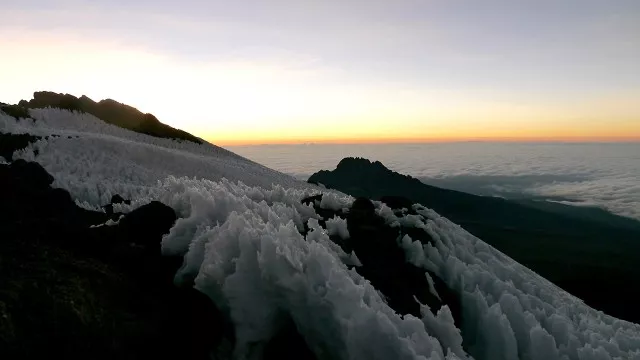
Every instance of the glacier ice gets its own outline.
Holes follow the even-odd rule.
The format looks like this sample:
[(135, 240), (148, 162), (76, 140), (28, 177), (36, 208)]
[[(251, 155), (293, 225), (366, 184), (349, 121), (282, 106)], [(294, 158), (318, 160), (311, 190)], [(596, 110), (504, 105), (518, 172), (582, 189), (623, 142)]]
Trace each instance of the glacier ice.
[[(338, 192), (306, 184), (238, 156), (219, 147), (150, 137), (109, 125), (92, 116), (55, 109), (32, 109), (33, 120), (16, 120), (0, 112), (0, 132), (62, 135), (39, 140), (13, 156), (39, 162), (55, 179), (54, 186), (68, 190), (80, 206), (97, 210), (116, 193), (132, 200), (131, 205), (115, 204), (114, 211), (126, 212), (156, 199), (172, 207), (180, 218), (161, 242), (164, 253), (184, 256), (183, 265), (175, 276), (175, 282), (191, 282), (223, 309), (235, 325), (237, 342), (234, 355), (238, 358), (254, 358), (287, 321), (293, 321), (302, 336), (319, 358), (354, 359), (504, 359), (547, 360), (640, 359), (640, 326), (608, 316), (592, 308), (429, 209), (417, 204), (410, 212), (396, 213), (378, 201), (375, 210), (390, 226), (422, 229), (433, 241), (426, 242), (399, 235), (397, 246), (404, 250), (407, 261), (436, 275), (459, 295), (462, 305), (462, 323), (456, 326), (449, 306), (444, 306), (435, 313), (423, 304), (420, 317), (397, 314), (388, 306), (375, 288), (357, 272), (358, 255), (345, 253), (329, 236), (349, 237), (346, 221), (339, 218), (327, 219), (324, 228), (314, 208), (300, 201), (311, 194), (323, 193), (321, 209), (347, 210), (354, 199)], [(431, 286), (434, 280), (424, 271)]]
[(342, 239), (349, 239), (349, 234), (346, 220), (336, 216), (335, 217), (327, 220), (326, 225), (327, 230), (330, 236), (335, 235), (339, 236)]

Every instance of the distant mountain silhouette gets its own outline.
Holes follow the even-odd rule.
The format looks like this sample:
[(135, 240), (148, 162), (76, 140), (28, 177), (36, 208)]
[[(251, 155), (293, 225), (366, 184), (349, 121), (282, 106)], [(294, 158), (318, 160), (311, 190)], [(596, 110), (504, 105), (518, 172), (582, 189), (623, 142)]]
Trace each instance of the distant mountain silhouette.
[[(573, 208), (562, 204), (516, 201), (500, 198), (474, 195), (427, 185), (412, 177), (389, 170), (382, 163), (361, 158), (344, 158), (333, 171), (322, 170), (312, 175), (307, 181), (341, 191), (356, 197), (367, 197), (383, 201), (393, 208), (407, 207), (414, 203), (420, 203), (434, 210), (571, 293), (581, 298), (590, 305), (607, 313), (627, 320), (640, 321), (640, 309), (634, 304), (640, 293), (640, 286), (634, 285), (640, 273), (640, 222), (608, 213), (598, 209)], [(620, 307), (620, 296), (629, 299), (628, 306)], [(593, 291), (596, 283), (599, 290)]]
[(148, 113), (143, 113), (131, 106), (123, 104), (111, 99), (107, 99), (96, 102), (84, 95), (79, 98), (69, 94), (62, 94), (46, 91), (34, 92), (33, 99), (27, 101), (22, 99), (17, 106), (13, 105), (9, 110), (24, 117), (24, 112), (20, 112), (19, 108), (40, 108), (51, 107), (83, 112), (91, 114), (106, 122), (123, 128), (157, 137), (178, 139), (190, 141), (197, 143), (202, 143), (202, 140), (186, 132), (162, 123), (153, 115)]

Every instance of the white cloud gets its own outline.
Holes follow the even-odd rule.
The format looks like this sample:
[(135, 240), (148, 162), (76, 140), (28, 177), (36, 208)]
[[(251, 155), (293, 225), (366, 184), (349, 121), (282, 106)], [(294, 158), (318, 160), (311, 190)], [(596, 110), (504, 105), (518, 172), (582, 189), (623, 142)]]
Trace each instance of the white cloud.
[(635, 175), (627, 174), (616, 177), (597, 178), (595, 173), (594, 178), (585, 181), (575, 182), (565, 182), (546, 184), (541, 184), (530, 189), (529, 191), (535, 194), (546, 196), (556, 196), (580, 200), (580, 203), (572, 202), (563, 202), (572, 205), (598, 206), (603, 207), (615, 213), (633, 218), (640, 219), (640, 174)]

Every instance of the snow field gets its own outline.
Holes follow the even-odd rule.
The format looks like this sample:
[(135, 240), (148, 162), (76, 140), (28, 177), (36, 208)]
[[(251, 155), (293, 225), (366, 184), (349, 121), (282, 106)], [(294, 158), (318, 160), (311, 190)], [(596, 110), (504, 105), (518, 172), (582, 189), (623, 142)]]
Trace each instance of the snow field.
[[(359, 262), (355, 253), (347, 254), (328, 238), (334, 234), (345, 240), (349, 235), (345, 220), (330, 218), (323, 229), (313, 207), (301, 204), (302, 197), (324, 192), (320, 207), (335, 210), (348, 208), (354, 199), (349, 196), (309, 185), (245, 159), (218, 147), (150, 137), (106, 124), (93, 116), (54, 109), (30, 110), (36, 121), (18, 121), (0, 112), (0, 131), (44, 136), (55, 134), (61, 136), (42, 139), (12, 157), (39, 162), (55, 179), (54, 186), (68, 190), (78, 203), (87, 208), (100, 209), (115, 193), (131, 199), (132, 205), (116, 204), (113, 210), (125, 212), (156, 199), (174, 208), (180, 218), (162, 241), (162, 251), (167, 254), (184, 256), (183, 267), (176, 273), (176, 282), (194, 281), (196, 288), (208, 295), (231, 319), (236, 329), (237, 341), (233, 356), (239, 359), (259, 358), (262, 347), (291, 320), (319, 359), (482, 359), (571, 360), (640, 359), (640, 326), (608, 316), (587, 306), (582, 302), (434, 212), (420, 205), (413, 206), (418, 215), (396, 215), (386, 205), (376, 202), (377, 212), (389, 225), (422, 228), (433, 240), (433, 245), (416, 241), (407, 236), (398, 239), (398, 245), (405, 250), (407, 261), (431, 271), (446, 282), (461, 297), (463, 318), (460, 328), (456, 328), (450, 308), (445, 306), (435, 313), (423, 305), (421, 318), (396, 314), (367, 280), (357, 273)], [(301, 233), (306, 225), (310, 229), (305, 238)]]

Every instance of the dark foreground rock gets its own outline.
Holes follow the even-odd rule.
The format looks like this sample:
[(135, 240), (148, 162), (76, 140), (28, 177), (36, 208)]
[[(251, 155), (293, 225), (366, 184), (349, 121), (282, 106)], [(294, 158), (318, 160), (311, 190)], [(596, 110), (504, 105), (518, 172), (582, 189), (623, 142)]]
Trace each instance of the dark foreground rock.
[(174, 210), (156, 200), (151, 203), (144, 205), (127, 215), (121, 220), (117, 228), (122, 234), (123, 240), (138, 244), (148, 249), (153, 250), (154, 253), (160, 253), (160, 240), (162, 235), (168, 233), (171, 228), (177, 219)]
[(207, 296), (190, 287), (179, 289), (172, 284), (172, 277), (182, 260), (160, 256), (160, 238), (177, 220), (174, 211), (160, 203), (146, 205), (123, 217), (119, 225), (90, 227), (102, 224), (110, 218), (107, 214), (78, 208), (65, 190), (50, 188), (53, 178), (38, 164), (18, 160), (8, 165), (0, 165), (0, 290), (0, 351), (3, 359), (63, 358), (68, 359), (207, 359), (210, 352), (224, 337), (233, 339), (233, 334), (222, 315)]
[(112, 216), (110, 217), (114, 220), (118, 219), (121, 214), (117, 213), (114, 213), (114, 205), (119, 204), (131, 205), (131, 201), (127, 199), (125, 199), (121, 196), (118, 194), (116, 194), (111, 197), (110, 203), (103, 206), (102, 207), (105, 211), (106, 214)]
[(12, 134), (4, 133), (0, 132), (0, 156), (4, 158), (7, 161), (11, 161), (13, 153), (18, 150), (22, 149), (26, 147), (30, 144), (40, 139), (40, 137), (27, 134)]

